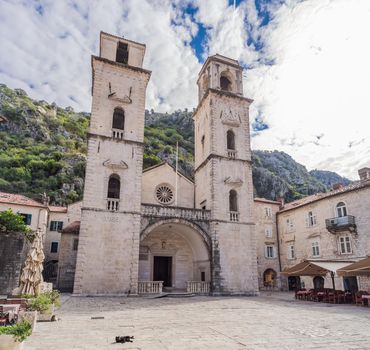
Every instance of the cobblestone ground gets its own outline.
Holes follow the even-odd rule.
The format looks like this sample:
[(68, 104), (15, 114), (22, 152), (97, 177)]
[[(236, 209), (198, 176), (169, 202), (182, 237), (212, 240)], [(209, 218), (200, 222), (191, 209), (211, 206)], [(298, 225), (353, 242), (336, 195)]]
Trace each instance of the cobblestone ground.
[[(145, 298), (89, 298), (67, 297), (57, 315), (61, 319), (57, 322), (38, 323), (35, 331), (24, 344), (24, 350), (49, 349), (57, 350), (62, 349), (173, 349), (179, 350), (184, 349), (190, 350), (201, 349), (213, 350), (218, 349), (305, 349), (370, 349), (370, 308), (358, 307), (350, 305), (333, 305), (293, 300), (292, 294), (284, 293), (269, 293), (256, 297), (206, 297), (149, 299)], [(133, 343), (118, 344), (114, 342), (117, 335), (131, 335), (135, 337)], [(92, 319), (92, 317), (104, 317), (104, 319)]]

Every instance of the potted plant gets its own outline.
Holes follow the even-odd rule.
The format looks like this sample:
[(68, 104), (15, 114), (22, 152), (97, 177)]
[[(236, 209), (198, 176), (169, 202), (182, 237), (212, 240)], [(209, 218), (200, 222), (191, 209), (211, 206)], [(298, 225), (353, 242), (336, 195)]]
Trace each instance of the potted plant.
[(38, 321), (51, 321), (55, 318), (54, 314), (55, 306), (60, 306), (60, 293), (56, 290), (52, 290), (54, 291), (42, 293), (36, 297), (29, 299), (28, 306), (28, 310), (34, 311), (38, 311)]
[(32, 332), (32, 327), (30, 322), (24, 321), (11, 326), (0, 326), (0, 350), (19, 350), (23, 347), (23, 342)]

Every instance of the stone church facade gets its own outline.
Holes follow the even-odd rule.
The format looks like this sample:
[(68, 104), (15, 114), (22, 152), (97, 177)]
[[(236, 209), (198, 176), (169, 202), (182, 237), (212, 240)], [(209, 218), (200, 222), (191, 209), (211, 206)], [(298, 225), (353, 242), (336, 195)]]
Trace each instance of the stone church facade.
[(253, 194), (249, 124), (249, 106), (252, 101), (243, 97), (242, 68), (237, 61), (219, 55), (209, 56), (200, 72), (198, 81), (199, 103), (193, 117), (195, 129), (195, 182), (187, 178), (165, 163), (143, 170), (145, 94), (151, 72), (142, 67), (145, 51), (145, 45), (101, 32), (100, 41), (100, 55), (92, 57), (92, 109), (90, 127), (88, 135), (88, 152), (84, 196), (82, 204), (78, 248), (73, 291), (75, 295), (133, 295), (162, 289), (173, 290), (184, 290), (216, 295), (228, 294), (255, 295), (258, 291), (257, 257), (253, 203)]

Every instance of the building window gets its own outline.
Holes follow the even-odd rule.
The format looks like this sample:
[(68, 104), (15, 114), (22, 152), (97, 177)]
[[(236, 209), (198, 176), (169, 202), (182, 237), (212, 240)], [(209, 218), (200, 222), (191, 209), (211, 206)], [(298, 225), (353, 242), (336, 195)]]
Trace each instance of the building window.
[(205, 282), (205, 272), (203, 271), (201, 271), (201, 281), (204, 282)]
[(200, 205), (200, 206), (202, 210), (206, 210), (207, 205), (207, 201), (205, 200), (201, 202)]
[(232, 86), (230, 79), (225, 76), (226, 75), (221, 74), (220, 81), (220, 86), (221, 90), (226, 91), (231, 91), (231, 84)]
[(312, 256), (315, 257), (319, 257), (320, 255), (320, 246), (318, 241), (314, 241), (316, 242), (312, 242)]
[(289, 232), (293, 231), (294, 229), (294, 223), (292, 218), (287, 218), (286, 223), (288, 233)]
[(350, 237), (348, 236), (342, 236), (344, 237), (340, 237), (339, 240), (340, 250), (341, 254), (350, 254), (352, 253), (352, 249)]
[(272, 245), (267, 245), (265, 248), (265, 257), (268, 258), (274, 258), (274, 246)]
[(272, 228), (273, 227), (269, 226), (265, 228), (265, 236), (268, 238), (272, 238)]
[(164, 205), (168, 205), (172, 203), (174, 199), (174, 189), (168, 184), (161, 184), (157, 186), (155, 191), (155, 195), (158, 202)]
[(265, 210), (265, 217), (267, 218), (271, 218), (272, 216), (272, 211), (270, 207), (266, 207), (264, 208)]
[(118, 107), (114, 109), (112, 124), (112, 128), (115, 129), (124, 130), (124, 126), (125, 118), (124, 110), (121, 108)]
[(20, 214), (23, 218), (25, 225), (31, 225), (32, 219), (32, 214), (19, 213), (19, 216)]
[(61, 221), (51, 221), (50, 224), (50, 231), (61, 231), (63, 228), (63, 222)]
[(315, 226), (317, 222), (316, 219), (316, 215), (311, 211), (308, 212), (307, 222), (307, 226), (310, 227)]
[(347, 211), (345, 203), (341, 202), (339, 203), (338, 203), (336, 207), (337, 217), (342, 217), (347, 216)]
[(110, 176), (108, 184), (108, 189), (107, 198), (115, 199), (119, 199), (120, 197), (120, 179), (118, 175), (114, 174)]
[(234, 190), (230, 190), (229, 195), (229, 211), (237, 212), (238, 211), (237, 196), (237, 192)]
[(128, 62), (128, 44), (122, 42), (118, 42), (116, 54), (116, 62), (127, 64)]
[(235, 135), (233, 131), (232, 130), (228, 130), (227, 133), (227, 149), (230, 150), (235, 150)]
[(58, 242), (53, 242), (52, 241), (51, 246), (50, 252), (53, 253), (57, 253), (58, 251)]
[(74, 239), (73, 242), (73, 251), (77, 251), (78, 249), (78, 247), (79, 239)]
[(288, 259), (295, 259), (295, 249), (294, 244), (290, 244), (289, 246), (288, 244)]

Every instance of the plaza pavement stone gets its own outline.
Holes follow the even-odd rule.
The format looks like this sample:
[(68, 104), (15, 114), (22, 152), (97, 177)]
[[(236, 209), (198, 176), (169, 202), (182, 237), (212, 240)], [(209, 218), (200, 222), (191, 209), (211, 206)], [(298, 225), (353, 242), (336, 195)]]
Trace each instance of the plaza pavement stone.
[[(255, 350), (266, 349), (293, 350), (300, 349), (370, 350), (370, 308), (299, 301), (295, 301), (292, 293), (261, 293), (260, 297), (209, 297), (169, 298), (77, 297), (63, 296), (62, 306), (57, 312), (58, 322), (39, 322), (35, 331), (25, 342), (23, 350), (96, 349), (189, 350), (248, 349)], [(114, 343), (117, 335), (129, 335), (135, 337), (134, 342), (122, 344)], [(91, 319), (91, 317), (104, 317), (104, 319)]]

